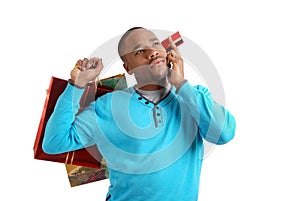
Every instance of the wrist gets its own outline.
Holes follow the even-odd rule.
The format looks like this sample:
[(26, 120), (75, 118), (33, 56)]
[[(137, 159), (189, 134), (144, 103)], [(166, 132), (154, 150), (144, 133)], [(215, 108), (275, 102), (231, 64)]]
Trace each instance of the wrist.
[(69, 79), (68, 82), (72, 85), (79, 88), (86, 88), (84, 87), (88, 84), (87, 83), (78, 81), (74, 82), (72, 79)]
[(185, 79), (182, 80), (175, 85), (174, 86), (176, 89), (176, 93), (178, 93), (179, 89), (188, 81)]
[(187, 80), (185, 79), (181, 79), (183, 80), (180, 80), (173, 84), (176, 89), (179, 89), (183, 84), (187, 82)]

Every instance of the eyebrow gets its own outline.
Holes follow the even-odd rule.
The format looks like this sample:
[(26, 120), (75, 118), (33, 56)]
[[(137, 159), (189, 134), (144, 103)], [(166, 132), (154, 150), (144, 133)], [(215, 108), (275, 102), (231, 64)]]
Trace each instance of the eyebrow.
[[(144, 45), (141, 44), (137, 44), (139, 45), (134, 46), (132, 50), (133, 51), (137, 50), (138, 49)], [(149, 40), (150, 43), (156, 41), (158, 41), (158, 38), (156, 37), (153, 38)]]

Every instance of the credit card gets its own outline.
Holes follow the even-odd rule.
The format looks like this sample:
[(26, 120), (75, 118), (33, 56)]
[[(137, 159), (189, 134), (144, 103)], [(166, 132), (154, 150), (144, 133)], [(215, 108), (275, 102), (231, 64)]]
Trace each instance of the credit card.
[[(183, 40), (179, 32), (177, 30), (177, 32), (171, 35), (171, 37), (177, 47), (182, 44), (183, 44)], [(168, 53), (171, 50), (170, 43), (168, 38), (166, 38), (166, 39), (161, 42), (161, 43)]]

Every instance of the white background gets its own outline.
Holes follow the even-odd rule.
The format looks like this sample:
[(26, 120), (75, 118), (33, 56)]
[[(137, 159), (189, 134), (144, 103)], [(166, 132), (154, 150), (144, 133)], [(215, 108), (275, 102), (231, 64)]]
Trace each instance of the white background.
[(0, 3), (0, 42), (1, 58), (0, 62), (1, 112), (1, 184), (1, 200), (90, 200), (104, 200), (108, 185), (108, 180), (72, 188), (69, 185), (65, 169), (63, 164), (33, 160), (33, 145), (51, 75), (68, 79), (70, 71), (78, 59), (89, 56), (97, 47), (133, 26), (141, 26), (151, 29), (159, 29), (177, 31), (195, 42), (207, 53), (219, 72), (225, 91), (227, 108), (235, 115), (237, 122), (236, 137), (228, 144), (217, 147), (204, 161), (202, 169), (199, 200), (207, 201), (226, 200), (242, 201), (263, 200), (300, 200), (299, 189), (300, 182), (299, 149), (299, 87), (300, 47), (299, 6), (296, 0), (255, 0), (243, 1), (239, 0), (171, 1), (154, 0), (150, 1), (94, 1), (90, 0), (58, 1), (11, 0)]

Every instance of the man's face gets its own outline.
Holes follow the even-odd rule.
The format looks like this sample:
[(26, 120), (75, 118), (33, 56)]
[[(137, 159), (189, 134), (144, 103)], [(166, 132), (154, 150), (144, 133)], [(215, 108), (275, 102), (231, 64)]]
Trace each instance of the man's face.
[(166, 51), (158, 39), (151, 31), (143, 29), (138, 29), (132, 31), (127, 37), (124, 42), (122, 50), (122, 56), (124, 63), (124, 67), (129, 74), (134, 74), (138, 82), (149, 83), (154, 83), (158, 81), (165, 80), (168, 74), (168, 70), (166, 59), (167, 54)]

